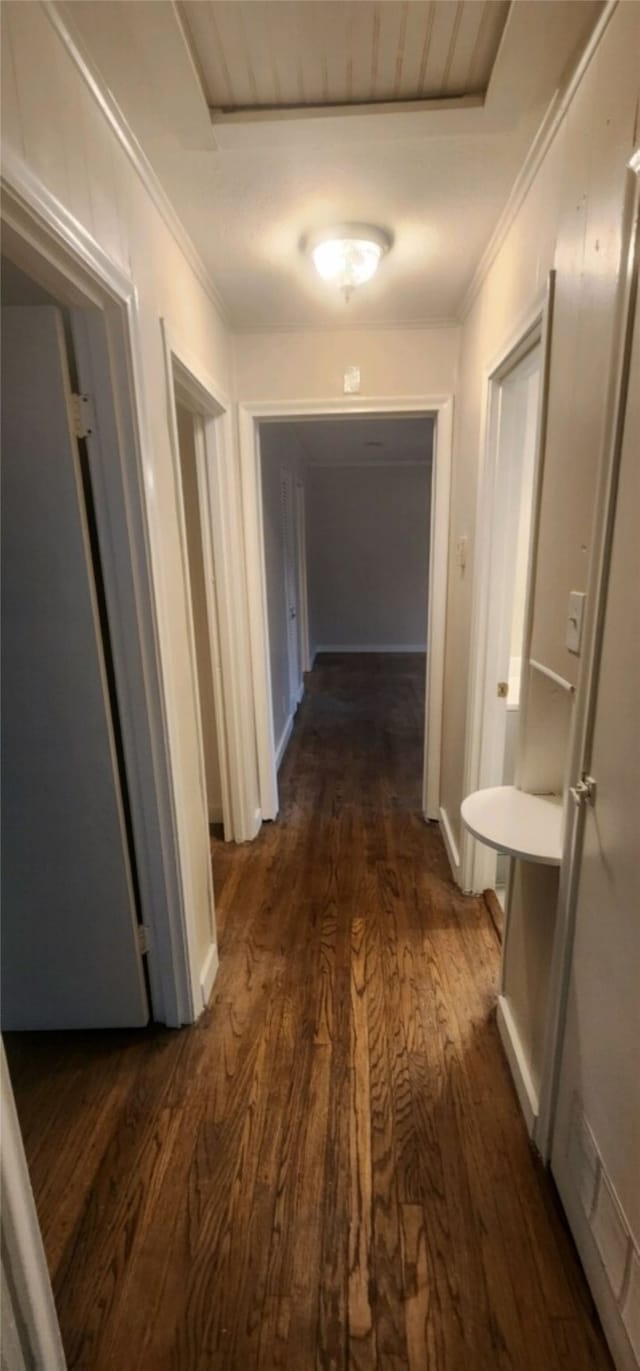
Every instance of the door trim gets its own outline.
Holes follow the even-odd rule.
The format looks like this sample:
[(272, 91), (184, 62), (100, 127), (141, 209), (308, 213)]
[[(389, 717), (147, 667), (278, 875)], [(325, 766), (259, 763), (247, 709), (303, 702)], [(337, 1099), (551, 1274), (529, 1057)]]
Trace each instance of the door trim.
[(308, 401), (242, 402), (238, 404), (239, 445), (245, 528), (245, 552), (250, 624), (251, 661), (262, 818), (275, 820), (279, 807), (269, 648), (259, 435), (259, 422), (300, 418), (345, 417), (351, 415), (399, 416), (433, 415), (435, 423), (432, 481), (427, 667), (425, 701), (425, 741), (422, 806), (425, 819), (440, 820), (440, 772), (447, 586), (453, 409), (453, 396), (448, 394), (357, 400), (328, 399)]
[[(162, 533), (152, 495), (153, 485), (152, 443), (145, 405), (137, 295), (134, 283), (23, 163), (21, 159), (7, 151), (2, 168), (3, 251), (38, 281), (64, 306), (85, 316), (76, 341), (100, 391), (102, 442), (94, 443), (97, 468), (96, 497), (103, 503), (103, 527), (109, 531), (100, 547), (107, 600), (118, 609), (111, 626), (121, 719), (144, 920), (150, 931), (150, 948), (147, 959), (154, 1019), (174, 1027), (194, 1020), (201, 1008), (199, 980), (190, 956), (189, 913), (184, 893), (188, 887), (179, 840), (170, 745), (172, 716), (160, 655), (160, 605), (157, 599), (152, 569), (162, 559)], [(104, 449), (109, 415), (108, 452)]]
[[(485, 371), (482, 390), (481, 443), (476, 514), (476, 541), (473, 569), (473, 586), (470, 636), (469, 687), (467, 706), (463, 798), (482, 786), (481, 763), (483, 722), (485, 716), (488, 616), (491, 587), (491, 555), (496, 513), (495, 484), (498, 458), (497, 427), (501, 383), (525, 355), (539, 343), (541, 348), (540, 389), (538, 412), (538, 427), (533, 484), (534, 494), (530, 534), (523, 646), (523, 654), (527, 655), (532, 621), (532, 592), (542, 481), (555, 272), (551, 271), (547, 281)], [(465, 891), (480, 891), (492, 883), (492, 874), (495, 870), (495, 856), (463, 827), (461, 847), (460, 884)], [(524, 709), (527, 672), (523, 674), (520, 708)]]
[[(46, 1258), (43, 1246), (4, 1047), (0, 1044), (2, 1147), (0, 1151), (0, 1186), (2, 1193), (1, 1231), (3, 1304), (3, 1367), (6, 1359), (7, 1371), (18, 1371), (28, 1365), (54, 1371), (65, 1371), (66, 1363)], [(5, 1293), (9, 1299), (10, 1310), (4, 1308)]]
[[(237, 625), (246, 613), (242, 590), (244, 569), (240, 553), (240, 499), (238, 477), (234, 460), (229, 401), (223, 390), (209, 377), (165, 318), (160, 320), (168, 398), (168, 420), (180, 531), (181, 556), (185, 578), (185, 590), (195, 714), (199, 721), (196, 696), (197, 666), (193, 628), (176, 412), (176, 399), (202, 420), (194, 435), (195, 443), (213, 669), (220, 667), (221, 690), (214, 690), (221, 773), (223, 820), (226, 839), (241, 842), (255, 837), (255, 809), (249, 759), (245, 754), (247, 742), (240, 715), (242, 666), (237, 659)], [(198, 724), (203, 787), (204, 765), (201, 732)]]

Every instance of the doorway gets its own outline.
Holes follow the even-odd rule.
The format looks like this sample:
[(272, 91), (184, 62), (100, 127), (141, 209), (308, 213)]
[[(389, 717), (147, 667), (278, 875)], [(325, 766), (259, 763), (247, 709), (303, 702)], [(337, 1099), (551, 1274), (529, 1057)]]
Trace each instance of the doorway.
[(210, 829), (222, 829), (225, 840), (232, 840), (232, 828), (229, 810), (227, 756), (222, 689), (213, 551), (207, 508), (202, 498), (206, 491), (202, 461), (204, 445), (202, 418), (177, 399), (176, 415), (182, 500), (191, 604), (191, 619), (197, 670), (198, 708), (202, 745), (207, 813)]
[(2, 793), (3, 828), (2, 1025), (5, 1030), (143, 1026), (150, 1015), (143, 956), (143, 912), (120, 708), (91, 469), (91, 417), (79, 394), (72, 314), (17, 268), (3, 261), (2, 358), (2, 646), (3, 650)]
[[(304, 688), (303, 659), (320, 669), (326, 655), (339, 656), (349, 677), (369, 659), (384, 658), (393, 670), (413, 673), (423, 696), (427, 647), (433, 436), (434, 425), (432, 417), (351, 417), (266, 423), (260, 427), (261, 483), (272, 705), (277, 767), (281, 764)], [(372, 663), (373, 675), (381, 681), (381, 663)]]
[[(36, 196), (15, 167), (3, 184), (3, 257), (29, 281), (31, 292), (43, 292), (36, 304), (62, 311), (72, 336), (79, 398), (73, 405), (78, 423), (89, 416), (86, 426), (96, 530), (100, 548), (104, 599), (108, 616), (142, 920), (135, 956), (144, 953), (152, 1018), (171, 1027), (192, 1021), (200, 1011), (201, 995), (192, 956), (192, 912), (186, 886), (187, 857), (174, 804), (175, 766), (169, 747), (169, 703), (159, 646), (159, 605), (152, 567), (152, 547), (157, 552), (158, 527), (155, 508), (148, 498), (151, 467), (143, 391), (137, 297), (130, 278), (94, 243), (78, 237), (77, 224), (43, 191)], [(34, 400), (31, 387), (24, 396), (26, 416)]]
[(236, 490), (228, 402), (194, 360), (180, 339), (176, 338), (166, 320), (160, 320), (163, 347), (174, 480), (185, 591), (185, 612), (192, 660), (193, 708), (200, 738), (201, 794), (182, 797), (196, 823), (204, 812), (210, 830), (221, 825), (224, 841), (244, 842), (256, 836), (255, 800), (250, 783), (252, 742), (242, 725), (241, 698), (247, 688), (239, 661), (237, 621), (244, 588), (238, 582), (236, 571), (237, 546), (241, 536), (239, 494)]
[[(484, 510), (479, 520), (485, 549), (484, 566), (478, 577), (478, 598), (482, 597), (482, 625), (478, 632), (481, 663), (476, 704), (476, 720), (468, 750), (476, 755), (475, 775), (464, 791), (516, 783), (519, 723), (521, 707), (522, 649), (525, 633), (539, 443), (543, 352), (539, 320), (490, 378), (486, 471), (481, 500)], [(474, 841), (471, 862), (467, 852), (464, 867), (472, 872), (463, 885), (474, 890), (494, 889), (504, 911), (510, 859)]]
[[(319, 426), (339, 420), (353, 422), (366, 417), (367, 421), (431, 420), (433, 438), (429, 514), (424, 527), (424, 544), (429, 548), (427, 588), (427, 634), (429, 646), (424, 689), (424, 744), (420, 807), (425, 819), (440, 819), (440, 760), (448, 543), (452, 413), (450, 397), (422, 398), (371, 403), (349, 402), (281, 403), (239, 406), (239, 427), (246, 539), (245, 548), (250, 611), (251, 652), (262, 819), (275, 819), (279, 807), (277, 765), (283, 754), (275, 720), (269, 620), (269, 593), (265, 536), (266, 525), (261, 454), (272, 426), (292, 421)], [(304, 623), (309, 595), (305, 585), (301, 603), (303, 627), (300, 635), (303, 659), (313, 660), (312, 625)], [(307, 543), (309, 532), (308, 494), (305, 488), (302, 502), (308, 506), (304, 526)], [(309, 554), (303, 560), (303, 575), (298, 584), (307, 577)]]

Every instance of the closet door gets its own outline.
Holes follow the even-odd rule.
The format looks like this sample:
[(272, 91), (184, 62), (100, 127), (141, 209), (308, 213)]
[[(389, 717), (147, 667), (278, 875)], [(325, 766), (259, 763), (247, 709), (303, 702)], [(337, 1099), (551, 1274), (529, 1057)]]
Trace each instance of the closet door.
[(636, 308), (610, 563), (605, 595), (602, 650), (597, 677), (593, 731), (587, 739), (583, 767), (596, 781), (595, 803), (585, 805), (584, 832), (552, 1159), (552, 1168), (619, 1368), (640, 1365), (640, 1187), (638, 1183), (640, 1151), (640, 733), (639, 712), (640, 691), (640, 309)]
[(62, 316), (54, 307), (3, 309), (2, 313), (2, 1028), (47, 1029), (143, 1025), (149, 1017), (138, 937), (134, 892), (78, 453), (71, 422), (70, 389)]

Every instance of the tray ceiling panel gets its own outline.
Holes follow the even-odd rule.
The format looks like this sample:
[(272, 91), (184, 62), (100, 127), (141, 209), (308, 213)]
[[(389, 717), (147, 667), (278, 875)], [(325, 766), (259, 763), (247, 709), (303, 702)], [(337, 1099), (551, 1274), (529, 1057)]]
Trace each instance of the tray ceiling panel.
[(510, 6), (506, 0), (304, 0), (182, 0), (180, 7), (202, 77), (208, 103), (212, 108), (228, 111), (376, 103), (481, 96), (486, 92)]

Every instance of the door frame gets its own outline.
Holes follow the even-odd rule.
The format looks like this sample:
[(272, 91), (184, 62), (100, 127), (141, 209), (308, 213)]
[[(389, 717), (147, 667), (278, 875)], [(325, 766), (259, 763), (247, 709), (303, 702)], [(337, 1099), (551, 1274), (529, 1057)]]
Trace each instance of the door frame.
[[(289, 715), (291, 723), (301, 700), (304, 688), (303, 675), (303, 653), (301, 639), (301, 620), (302, 616), (300, 600), (301, 577), (300, 572), (300, 547), (297, 500), (297, 475), (290, 467), (282, 466), (280, 470), (281, 517), (284, 559), (284, 587), (287, 634), (287, 660), (289, 683)], [(296, 597), (294, 628), (292, 633), (290, 614), (291, 608), (288, 591), (291, 587)], [(297, 645), (297, 670), (294, 674), (291, 649), (293, 637)], [(287, 567), (290, 552), (294, 557), (295, 567)], [(288, 576), (292, 576), (293, 587), (287, 585)], [(285, 735), (291, 731), (288, 726)], [(280, 750), (284, 751), (281, 741)], [(288, 519), (289, 527), (285, 527)]]
[(94, 384), (93, 397), (98, 424), (92, 438), (94, 496), (101, 537), (101, 560), (108, 608), (143, 917), (148, 934), (147, 962), (153, 1018), (175, 1028), (196, 1018), (203, 1004), (199, 970), (190, 951), (194, 944), (187, 892), (189, 888), (178, 830), (170, 740), (174, 732), (160, 656), (160, 614), (152, 568), (162, 560), (162, 533), (153, 496), (152, 443), (145, 404), (137, 294), (133, 281), (13, 153), (4, 154), (1, 180), (4, 253), (74, 314), (74, 343)]
[(425, 820), (440, 820), (440, 773), (447, 585), (453, 415), (453, 395), (449, 394), (371, 399), (333, 399), (238, 403), (239, 446), (245, 528), (246, 577), (248, 593), (252, 675), (262, 819), (276, 819), (279, 805), (272, 704), (261, 478), (259, 426), (262, 422), (364, 415), (373, 416), (431, 416), (435, 419), (430, 526), (428, 645), (425, 699), (425, 740), (422, 791), (422, 804)]
[(297, 549), (299, 593), (299, 632), (302, 675), (311, 670), (312, 664), (310, 642), (308, 599), (307, 551), (306, 534), (306, 493), (304, 483), (300, 476), (296, 474), (294, 494)]
[[(538, 403), (538, 429), (534, 462), (532, 519), (530, 530), (523, 642), (523, 663), (531, 633), (533, 604), (532, 597), (543, 472), (555, 274), (551, 270), (543, 290), (539, 292), (485, 371), (483, 385), (482, 433), (476, 514), (476, 542), (473, 566), (473, 583), (464, 775), (463, 798), (488, 784), (482, 774), (483, 730), (487, 699), (487, 664), (492, 565), (491, 555), (497, 518), (496, 482), (499, 456), (499, 421), (502, 383), (524, 357), (539, 343), (541, 349), (540, 388)], [(460, 883), (464, 891), (480, 892), (489, 886), (495, 873), (495, 855), (463, 828), (460, 865)], [(525, 708), (527, 673), (522, 671), (520, 710)]]
[[(2, 1207), (0, 1219), (3, 1310), (3, 1367), (6, 1359), (7, 1371), (23, 1371), (27, 1364), (53, 1371), (65, 1371), (66, 1365), (49, 1272), (36, 1210), (4, 1046), (0, 1041), (0, 1104), (2, 1119), (2, 1146), (0, 1150), (0, 1188), (2, 1195)], [(5, 1309), (5, 1296), (9, 1307)]]
[(176, 406), (180, 402), (195, 418), (194, 434), (207, 604), (221, 778), (224, 840), (245, 841), (255, 836), (254, 807), (249, 798), (247, 779), (250, 774), (239, 710), (240, 690), (234, 626), (246, 612), (242, 595), (242, 565), (238, 571), (234, 565), (232, 529), (236, 521), (233, 513), (239, 502), (233, 454), (230, 401), (207, 374), (165, 318), (160, 320), (165, 366), (169, 427), (184, 584), (193, 688), (193, 705), (199, 737), (201, 781), (204, 805), (207, 810), (204, 753), (197, 686), (197, 661), (193, 622)]

